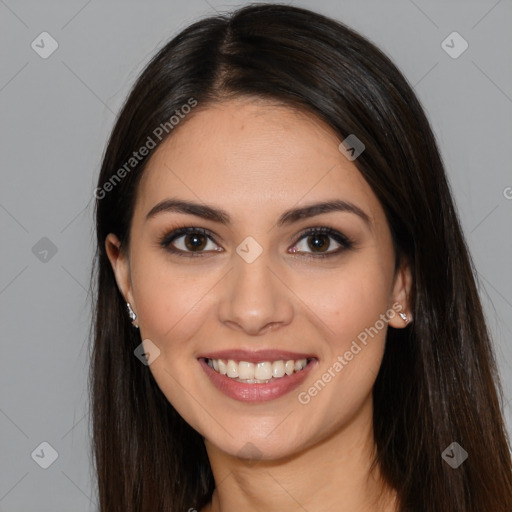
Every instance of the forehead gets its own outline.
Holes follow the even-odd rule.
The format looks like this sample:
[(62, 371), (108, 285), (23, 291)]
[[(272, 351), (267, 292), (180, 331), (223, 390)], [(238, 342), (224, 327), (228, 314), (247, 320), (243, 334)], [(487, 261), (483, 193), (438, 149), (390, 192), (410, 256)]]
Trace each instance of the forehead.
[(136, 215), (144, 215), (158, 202), (170, 196), (213, 204), (228, 210), (232, 205), (235, 217), (248, 212), (277, 213), (291, 206), (321, 200), (339, 198), (366, 205), (370, 218), (381, 213), (377, 199), (353, 162), (349, 161), (338, 149), (341, 139), (328, 125), (315, 116), (288, 107), (275, 105), (265, 101), (239, 99), (211, 105), (204, 109), (198, 108), (170, 137), (159, 146), (149, 161), (140, 183), (137, 196)]

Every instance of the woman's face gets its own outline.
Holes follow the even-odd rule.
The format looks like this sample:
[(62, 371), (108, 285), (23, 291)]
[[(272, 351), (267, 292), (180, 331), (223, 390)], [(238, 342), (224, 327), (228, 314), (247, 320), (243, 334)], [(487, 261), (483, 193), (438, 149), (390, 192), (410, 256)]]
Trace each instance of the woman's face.
[[(204, 437), (208, 445), (231, 455), (243, 454), (249, 445), (261, 459), (274, 459), (293, 454), (351, 428), (371, 425), (371, 391), (382, 360), (387, 327), (404, 328), (405, 323), (396, 311), (408, 312), (406, 294), (411, 280), (407, 268), (394, 273), (395, 256), (390, 233), (381, 205), (353, 163), (339, 149), (340, 139), (317, 118), (289, 109), (247, 99), (225, 102), (194, 112), (154, 153), (140, 182), (131, 229), (128, 259), (116, 249), (118, 242), (114, 235), (108, 236), (106, 245), (120, 289), (136, 314), (144, 346), (155, 358), (148, 367), (165, 396), (185, 420)], [(326, 202), (339, 202), (330, 211), (308, 207)], [(194, 206), (187, 210), (173, 206), (164, 201), (182, 201)], [(176, 228), (189, 227), (191, 232), (171, 235)], [(239, 382), (240, 376), (265, 382)]]

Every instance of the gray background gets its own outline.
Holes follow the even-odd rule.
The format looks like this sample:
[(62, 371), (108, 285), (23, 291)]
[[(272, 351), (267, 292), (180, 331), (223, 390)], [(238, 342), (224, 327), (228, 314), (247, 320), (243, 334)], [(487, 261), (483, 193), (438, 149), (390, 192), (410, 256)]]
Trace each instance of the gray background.
[[(144, 2), (85, 0), (59, 1), (0, 0), (0, 224), (1, 228), (0, 303), (2, 354), (0, 361), (0, 511), (96, 511), (95, 485), (88, 453), (89, 442), (87, 389), (89, 305), (87, 294), (92, 252), (92, 196), (106, 140), (116, 115), (134, 79), (156, 49), (194, 19), (242, 5), (201, 0)], [(381, 47), (404, 72), (425, 107), (439, 142), (467, 239), (480, 277), (480, 290), (494, 338), (507, 400), (512, 399), (511, 350), (512, 306), (512, 70), (512, 0), (452, 1), (400, 0), (386, 1), (325, 1), (292, 3), (320, 11), (347, 23)], [(458, 31), (470, 46), (457, 58), (450, 57), (440, 44), (452, 31)], [(59, 454), (49, 469), (42, 469), (30, 455), (46, 440)], [(30, 45), (45, 30), (58, 42), (58, 49), (44, 60)], [(506, 406), (507, 423), (512, 431), (512, 402)]]

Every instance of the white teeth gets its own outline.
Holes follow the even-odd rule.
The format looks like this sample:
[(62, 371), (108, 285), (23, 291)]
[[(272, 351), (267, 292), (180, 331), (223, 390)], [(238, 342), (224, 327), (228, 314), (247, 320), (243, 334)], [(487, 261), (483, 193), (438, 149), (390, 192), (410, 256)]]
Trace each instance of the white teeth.
[(236, 362), (232, 360), (228, 360), (227, 367), (227, 376), (231, 378), (235, 378), (239, 377), (238, 366)]
[(220, 374), (225, 375), (227, 374), (227, 365), (223, 361), (219, 359), (217, 361), (219, 368), (218, 370)]
[(207, 359), (208, 365), (218, 372), (240, 382), (251, 383), (266, 383), (271, 380), (283, 377), (286, 375), (291, 375), (295, 372), (301, 371), (307, 364), (307, 359), (293, 360), (279, 360), (271, 362), (267, 361), (255, 363), (244, 361), (237, 362), (234, 360), (223, 361), (222, 359)]
[(267, 380), (271, 378), (272, 376), (272, 363), (270, 362), (258, 362), (255, 368), (255, 376), (254, 374), (255, 379), (260, 380)]
[(272, 364), (272, 376), (275, 378), (279, 378), (284, 376), (285, 374), (285, 366), (284, 362), (282, 360), (278, 361), (274, 361)]
[(239, 378), (245, 380), (254, 379), (255, 377), (255, 367), (254, 363), (243, 361), (242, 361), (238, 364), (239, 370)]

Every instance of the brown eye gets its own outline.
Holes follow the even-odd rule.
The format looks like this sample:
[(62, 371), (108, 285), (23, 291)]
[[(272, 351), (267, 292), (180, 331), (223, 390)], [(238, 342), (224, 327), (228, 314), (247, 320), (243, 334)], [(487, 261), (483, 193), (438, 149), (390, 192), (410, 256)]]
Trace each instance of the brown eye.
[(336, 256), (353, 247), (353, 242), (343, 234), (329, 227), (321, 227), (317, 228), (311, 228), (305, 231), (290, 251), (295, 254), (302, 253), (304, 257), (321, 257)]
[(160, 245), (170, 252), (180, 255), (189, 256), (200, 256), (206, 253), (217, 252), (222, 250), (213, 240), (212, 236), (208, 231), (201, 228), (187, 227), (177, 229), (164, 236), (160, 242)]
[(201, 250), (206, 246), (207, 242), (207, 236), (200, 234), (187, 234), (184, 238), (186, 248), (190, 250), (190, 251)]
[(328, 249), (330, 245), (329, 236), (322, 234), (316, 234), (314, 235), (310, 235), (307, 239), (308, 247), (312, 249), (317, 251), (324, 252)]

